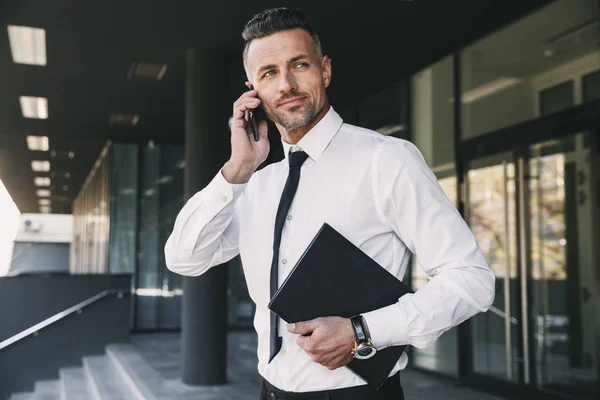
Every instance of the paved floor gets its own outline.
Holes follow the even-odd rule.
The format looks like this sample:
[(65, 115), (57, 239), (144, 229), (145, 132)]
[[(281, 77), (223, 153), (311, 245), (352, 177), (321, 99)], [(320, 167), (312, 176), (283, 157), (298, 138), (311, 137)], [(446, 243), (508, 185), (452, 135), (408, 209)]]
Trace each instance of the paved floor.
[[(248, 332), (234, 332), (229, 335), (228, 385), (216, 387), (191, 387), (182, 383), (180, 369), (181, 361), (180, 334), (158, 334), (136, 335), (132, 340), (134, 344), (153, 367), (163, 374), (166, 381), (166, 385), (186, 399), (205, 400), (251, 400), (258, 399), (259, 391), (259, 376), (256, 370), (256, 335)], [(500, 398), (468, 388), (462, 387), (452, 380), (448, 380), (413, 370), (406, 370), (400, 373), (406, 400), (427, 400), (432, 399), (455, 400), (500, 400)]]

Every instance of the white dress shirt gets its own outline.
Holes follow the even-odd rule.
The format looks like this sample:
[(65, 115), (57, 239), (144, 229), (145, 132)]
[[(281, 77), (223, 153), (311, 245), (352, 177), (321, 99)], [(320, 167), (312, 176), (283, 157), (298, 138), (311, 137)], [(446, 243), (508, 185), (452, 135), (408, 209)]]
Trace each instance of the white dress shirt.
[[(453, 204), (447, 198), (417, 148), (409, 142), (344, 123), (332, 107), (323, 119), (299, 141), (298, 146), (310, 156), (302, 166), (300, 181), (283, 229), (280, 249), (279, 284), (283, 282), (324, 222), (328, 223), (399, 279), (403, 278), (412, 253), (417, 254), (421, 269), (432, 279), (415, 293), (406, 295), (393, 305), (364, 314), (375, 346), (410, 345), (420, 348), (430, 345), (444, 332), (472, 316), (489, 308), (494, 299), (494, 277), (472, 233)], [(286, 159), (255, 172), (247, 184), (229, 184), (220, 171), (208, 186), (191, 198), (180, 212), (165, 247), (166, 264), (170, 270), (183, 275), (198, 276), (240, 254), (250, 296), (256, 304), (254, 323), (258, 336), (258, 371), (265, 379), (282, 390), (299, 392), (325, 390), (362, 385), (363, 381), (345, 367), (331, 371), (313, 361), (296, 343), (297, 335), (290, 334), (282, 320), (279, 331), (282, 336), (282, 349), (269, 365), (269, 326), (270, 274), (275, 217), (289, 167), (287, 157), (291, 145), (283, 142)], [(391, 374), (407, 366), (407, 357), (404, 353)], [(335, 281), (330, 290), (335, 291)]]

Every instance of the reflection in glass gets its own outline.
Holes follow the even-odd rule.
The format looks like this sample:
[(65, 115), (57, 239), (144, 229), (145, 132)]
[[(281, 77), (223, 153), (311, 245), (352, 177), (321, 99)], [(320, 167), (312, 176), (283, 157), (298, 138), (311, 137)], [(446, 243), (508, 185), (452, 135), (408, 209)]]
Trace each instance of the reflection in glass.
[(531, 207), (530, 211), (531, 221), (531, 256), (532, 262), (531, 277), (536, 280), (545, 279), (566, 280), (566, 261), (565, 252), (566, 248), (565, 229), (565, 201), (564, 156), (562, 154), (536, 158), (530, 161), (530, 191)]
[(90, 173), (86, 182), (73, 202), (73, 215), (74, 219), (73, 232), (73, 242), (71, 247), (70, 270), (71, 274), (104, 274), (109, 272), (107, 260), (109, 237), (109, 210), (108, 206), (110, 193), (110, 141), (105, 146)]
[(567, 109), (573, 106), (575, 101), (574, 96), (574, 80), (567, 80), (567, 81), (543, 90), (539, 94), (539, 99), (540, 107), (539, 114), (543, 116)]
[(473, 367), (475, 372), (505, 380), (517, 381), (519, 366), (515, 362), (517, 352), (518, 322), (514, 312), (518, 308), (515, 302), (517, 267), (516, 261), (515, 184), (515, 170), (513, 162), (502, 162), (504, 163), (468, 170), (468, 220), (475, 237), (496, 277), (496, 293), (494, 302), (488, 313), (476, 315), (472, 320), (473, 350)]
[(137, 210), (138, 149), (136, 144), (114, 143), (112, 149), (110, 210), (109, 269), (111, 273), (133, 273), (135, 269), (135, 262)]
[(177, 214), (183, 205), (183, 169), (179, 168), (180, 162), (183, 158), (183, 146), (153, 144), (141, 148), (142, 166), (141, 170), (140, 209), (140, 249), (136, 296), (136, 328), (142, 330), (175, 329), (180, 327), (182, 285), (181, 276), (173, 273), (166, 268), (163, 249), (167, 239), (172, 230)]
[[(535, 105), (538, 91), (560, 82), (551, 82), (555, 77), (564, 74), (565, 69), (576, 70), (581, 63), (594, 62), (600, 55), (598, 48), (598, 22), (599, 4), (597, 0), (557, 0), (512, 24), (479, 40), (461, 51), (461, 87), (462, 138), (470, 138), (533, 119), (538, 116)], [(560, 104), (546, 104), (550, 108), (562, 108), (573, 103), (573, 98), (567, 99), (561, 94), (562, 100)]]
[(582, 99), (584, 103), (595, 101), (600, 99), (600, 68), (598, 70), (592, 73), (586, 75), (582, 77), (582, 91), (583, 99)]
[(538, 387), (555, 392), (567, 393), (579, 398), (596, 398), (595, 385), (598, 377), (595, 356), (595, 309), (592, 301), (587, 300), (585, 295), (594, 273), (590, 255), (592, 249), (589, 201), (586, 200), (590, 189), (586, 177), (589, 173), (589, 165), (586, 161), (586, 151), (582, 146), (582, 134), (575, 138), (569, 138), (532, 147), (529, 165), (530, 231), (530, 256), (531, 268), (529, 276), (532, 290), (532, 333), (534, 340), (534, 363)]

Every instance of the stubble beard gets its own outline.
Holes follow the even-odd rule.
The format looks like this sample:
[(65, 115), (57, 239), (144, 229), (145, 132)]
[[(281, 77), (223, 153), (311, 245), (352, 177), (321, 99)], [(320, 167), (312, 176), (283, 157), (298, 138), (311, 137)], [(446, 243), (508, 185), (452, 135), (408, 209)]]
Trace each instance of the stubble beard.
[(316, 118), (317, 114), (313, 101), (307, 97), (304, 103), (290, 108), (286, 110), (277, 109), (273, 112), (275, 117), (272, 121), (282, 126), (286, 131), (291, 132), (295, 131), (308, 125)]

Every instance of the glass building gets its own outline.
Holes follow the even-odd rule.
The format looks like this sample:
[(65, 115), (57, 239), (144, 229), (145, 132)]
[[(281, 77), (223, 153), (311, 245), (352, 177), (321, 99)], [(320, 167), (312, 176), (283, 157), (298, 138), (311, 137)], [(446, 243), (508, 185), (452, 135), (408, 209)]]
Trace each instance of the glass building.
[[(439, 374), (489, 392), (516, 397), (526, 395), (541, 399), (597, 399), (600, 376), (600, 318), (599, 183), (600, 175), (600, 3), (596, 0), (549, 0), (535, 10), (505, 24), (443, 54), (429, 58), (427, 66), (408, 76), (392, 76), (386, 84), (354, 104), (336, 108), (345, 121), (413, 142), (437, 176), (441, 187), (469, 224), (496, 277), (496, 295), (491, 309), (444, 333), (438, 341), (426, 349), (410, 348), (410, 366)], [(166, 269), (163, 248), (185, 199), (186, 176), (199, 176), (196, 160), (185, 150), (201, 148), (185, 126), (187, 142), (151, 141), (141, 135), (139, 140), (107, 142), (73, 203), (74, 232), (69, 269), (75, 275), (133, 273), (132, 331), (181, 330), (185, 279)], [(254, 306), (248, 294), (239, 256), (227, 264), (227, 328), (252, 329)], [(202, 178), (215, 175), (221, 159), (208, 153), (227, 147), (228, 141), (203, 141)], [(431, 278), (421, 271), (415, 256), (405, 279), (416, 291)], [(213, 112), (212, 96), (186, 96), (186, 110), (207, 108)], [(276, 129), (270, 126), (272, 151), (266, 163), (275, 162), (283, 157)], [(186, 64), (191, 79), (186, 88), (206, 77)], [(232, 67), (213, 79), (229, 80), (236, 73)], [(225, 94), (221, 102), (230, 106)], [(239, 95), (238, 87), (230, 90)]]
[[(518, 393), (532, 386), (547, 396), (563, 395), (575, 398), (592, 398), (597, 395), (598, 355), (597, 307), (592, 298), (593, 282), (597, 282), (598, 232), (592, 223), (597, 196), (598, 165), (591, 160), (598, 154), (597, 128), (586, 114), (600, 98), (600, 35), (598, 2), (561, 0), (544, 7), (503, 28), (484, 37), (414, 75), (412, 79), (412, 137), (438, 176), (441, 187), (462, 211), (496, 276), (496, 297), (491, 309), (457, 328), (447, 331), (431, 348), (413, 351), (412, 364), (421, 368), (456, 377), (475, 385), (493, 387), (500, 393)], [(411, 279), (414, 289), (428, 281), (414, 260)]]
[[(159, 145), (152, 142), (141, 144), (110, 142), (104, 148), (89, 177), (74, 203), (74, 240), (71, 247), (71, 274), (111, 274), (134, 273), (134, 295), (132, 328), (137, 331), (181, 330), (181, 317), (182, 277), (165, 268), (164, 247), (178, 213), (184, 204), (183, 189), (183, 176), (185, 165), (182, 145)], [(228, 326), (232, 329), (251, 328), (254, 306), (248, 295), (240, 262), (238, 257), (228, 264)]]

